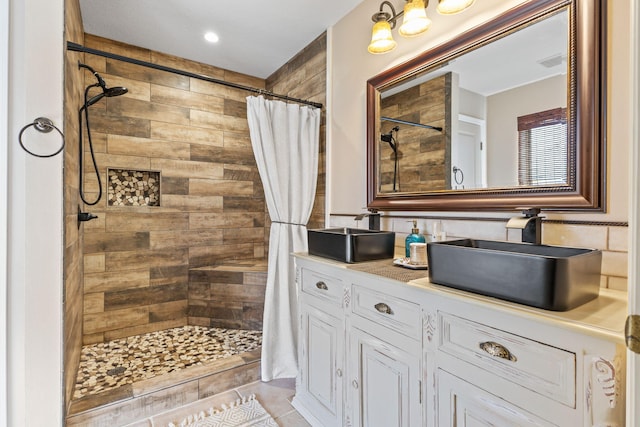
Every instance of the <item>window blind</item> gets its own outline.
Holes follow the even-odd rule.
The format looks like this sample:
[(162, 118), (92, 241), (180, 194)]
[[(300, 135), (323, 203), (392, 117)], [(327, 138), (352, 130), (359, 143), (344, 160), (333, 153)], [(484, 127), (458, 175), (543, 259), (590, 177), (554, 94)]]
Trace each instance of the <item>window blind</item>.
[(520, 185), (527, 186), (538, 186), (564, 184), (568, 183), (568, 154), (567, 131), (566, 108), (557, 108), (524, 116), (518, 117), (518, 132), (519, 164), (518, 172)]

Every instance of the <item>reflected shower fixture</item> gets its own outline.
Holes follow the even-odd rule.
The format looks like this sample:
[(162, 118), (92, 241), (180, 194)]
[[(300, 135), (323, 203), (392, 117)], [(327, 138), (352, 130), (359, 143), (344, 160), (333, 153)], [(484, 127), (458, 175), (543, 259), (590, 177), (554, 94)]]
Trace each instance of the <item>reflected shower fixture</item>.
[[(91, 67), (85, 64), (78, 62), (78, 67), (87, 69), (96, 77), (97, 83), (91, 84), (86, 87), (84, 93), (84, 102), (79, 111), (79, 194), (82, 202), (90, 206), (95, 205), (99, 202), (102, 196), (102, 183), (95, 158), (90, 127), (88, 108), (105, 97), (113, 97), (123, 95), (129, 91), (124, 87), (116, 87), (108, 88), (105, 82), (99, 74)], [(88, 143), (98, 185), (98, 195), (96, 200), (90, 202), (86, 200), (83, 187), (83, 177), (84, 173), (83, 160), (84, 155), (83, 132), (82, 124), (83, 120), (83, 112), (84, 114)], [(79, 211), (78, 217), (79, 221), (87, 221), (96, 217)], [(89, 92), (94, 88), (100, 88), (101, 92), (96, 95), (89, 98)]]
[(381, 140), (388, 143), (393, 151), (397, 154), (397, 146), (395, 140), (393, 136), (393, 131), (398, 131), (400, 127), (394, 127), (390, 132), (385, 134), (381, 134)]
[(399, 188), (398, 169), (399, 164), (398, 147), (398, 141), (394, 138), (393, 133), (397, 133), (399, 131), (399, 127), (395, 126), (388, 132), (390, 133), (382, 134), (380, 138), (382, 142), (387, 142), (393, 151), (394, 155), (394, 164), (393, 183), (393, 187), (392, 191), (395, 192), (399, 191), (398, 186)]
[[(392, 31), (395, 27), (398, 19), (403, 16), (403, 22), (398, 31), (401, 36), (406, 37), (413, 37), (421, 34), (427, 31), (431, 25), (431, 21), (428, 17), (426, 12), (429, 2), (428, 0), (406, 0), (403, 10), (397, 13), (392, 3), (385, 0), (380, 4), (379, 11), (372, 16), (373, 25), (371, 41), (368, 47), (368, 51), (373, 54), (380, 54), (388, 52), (394, 49), (398, 45), (393, 38)], [(437, 9), (440, 14), (454, 14), (464, 10), (473, 4), (475, 0), (440, 0)], [(383, 11), (386, 5), (391, 11), (391, 13)]]

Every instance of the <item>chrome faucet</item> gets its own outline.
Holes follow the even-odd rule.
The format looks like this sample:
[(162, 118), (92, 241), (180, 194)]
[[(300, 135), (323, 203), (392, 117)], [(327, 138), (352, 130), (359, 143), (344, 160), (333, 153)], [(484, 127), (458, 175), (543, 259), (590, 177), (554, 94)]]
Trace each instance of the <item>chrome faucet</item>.
[(542, 217), (539, 216), (540, 210), (539, 208), (529, 208), (522, 211), (524, 216), (512, 217), (507, 223), (506, 228), (521, 229), (521, 241), (525, 243), (531, 243), (539, 245), (541, 244), (541, 239)]

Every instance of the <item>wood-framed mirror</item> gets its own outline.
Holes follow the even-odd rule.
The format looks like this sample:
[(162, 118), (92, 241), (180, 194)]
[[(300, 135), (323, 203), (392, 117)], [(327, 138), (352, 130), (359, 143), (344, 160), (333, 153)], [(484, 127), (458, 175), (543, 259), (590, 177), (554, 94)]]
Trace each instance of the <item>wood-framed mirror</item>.
[(605, 119), (606, 21), (604, 0), (541, 0), (525, 2), (495, 18), (378, 75), (367, 81), (367, 208), (379, 210), (498, 210), (525, 207), (538, 207), (549, 210), (576, 210), (603, 211), (605, 207)]

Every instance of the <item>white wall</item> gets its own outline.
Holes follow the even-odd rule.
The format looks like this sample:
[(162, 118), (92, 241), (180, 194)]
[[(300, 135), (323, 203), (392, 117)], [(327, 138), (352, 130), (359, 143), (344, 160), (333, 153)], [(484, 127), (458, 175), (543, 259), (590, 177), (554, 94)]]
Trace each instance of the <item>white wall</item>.
[[(59, 128), (63, 122), (63, 26), (64, 0), (8, 0), (10, 14), (9, 79), (0, 83), (8, 88), (8, 124), (7, 131), (9, 168), (8, 173), (8, 298), (7, 322), (8, 326), (8, 426), (31, 426), (36, 427), (62, 425), (62, 292), (63, 216), (62, 155), (46, 159), (31, 157), (19, 147), (17, 137), (22, 127), (40, 116), (49, 117)], [(34, 143), (44, 150), (47, 144), (54, 148), (60, 141), (55, 131), (42, 137), (31, 128), (24, 135), (25, 143)]]
[(459, 113), (479, 119), (486, 120), (486, 98), (483, 96), (474, 92), (469, 91), (465, 89), (459, 88)]
[[(329, 35), (330, 57), (329, 108), (332, 112), (328, 118), (328, 166), (327, 211), (331, 214), (360, 213), (366, 205), (366, 106), (365, 87), (367, 79), (390, 67), (413, 57), (425, 50), (447, 40), (465, 30), (486, 21), (502, 12), (523, 2), (516, 0), (485, 0), (476, 2), (470, 9), (461, 14), (450, 16), (440, 16), (433, 10), (438, 2), (432, 1), (427, 9), (433, 22), (432, 28), (425, 34), (412, 39), (405, 39), (394, 33), (398, 46), (394, 51), (383, 55), (371, 55), (366, 50), (371, 34), (371, 15), (379, 9), (379, 0), (366, 0), (335, 25)], [(629, 62), (629, 10), (632, 0), (609, 2), (609, 25), (610, 29), (608, 79), (608, 151), (607, 156), (608, 184), (608, 214), (548, 214), (548, 218), (579, 218), (584, 220), (623, 221), (627, 220), (628, 156), (631, 119), (629, 109), (628, 87), (630, 83)], [(475, 213), (468, 215), (479, 216)]]
[[(504, 11), (524, 0), (485, 0), (478, 2), (468, 11), (462, 14), (445, 17), (435, 12), (436, 1), (430, 2), (428, 13), (433, 22), (431, 28), (426, 34), (413, 38), (403, 38), (394, 33), (398, 46), (394, 51), (381, 55), (372, 55), (367, 52), (373, 23), (370, 17), (380, 8), (379, 0), (365, 0), (334, 26), (329, 34), (330, 78), (328, 83), (330, 115), (328, 119), (328, 171), (329, 179), (327, 191), (328, 213), (357, 213), (362, 211), (366, 204), (366, 81), (382, 71), (410, 59), (425, 50), (449, 39), (453, 28), (457, 32), (470, 28), (487, 20), (498, 12)], [(402, 2), (395, 0), (394, 5), (401, 7)]]
[(560, 75), (492, 95), (487, 97), (487, 151), (488, 183), (489, 187), (505, 187), (518, 185), (518, 146), (515, 142), (518, 138), (518, 117), (525, 115), (560, 107), (566, 107), (567, 103), (566, 84), (567, 75)]

